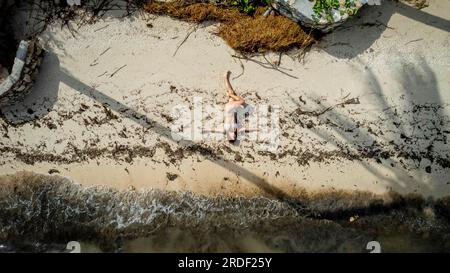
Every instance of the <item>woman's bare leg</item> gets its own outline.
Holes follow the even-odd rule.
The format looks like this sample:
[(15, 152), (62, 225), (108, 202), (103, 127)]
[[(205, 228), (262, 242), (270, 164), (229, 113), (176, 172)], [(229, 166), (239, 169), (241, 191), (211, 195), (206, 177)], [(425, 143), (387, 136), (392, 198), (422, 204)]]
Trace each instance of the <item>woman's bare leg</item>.
[(224, 76), (226, 89), (227, 89), (227, 94), (229, 95), (230, 93), (235, 95), (234, 89), (233, 89), (229, 80), (229, 77), (231, 73), (230, 71), (227, 71)]
[(230, 81), (229, 80), (229, 75), (232, 73), (229, 71), (227, 71), (225, 75), (225, 83), (227, 90), (227, 95), (229, 96), (230, 100), (237, 101), (245, 101), (239, 96), (237, 96), (234, 90), (231, 85)]

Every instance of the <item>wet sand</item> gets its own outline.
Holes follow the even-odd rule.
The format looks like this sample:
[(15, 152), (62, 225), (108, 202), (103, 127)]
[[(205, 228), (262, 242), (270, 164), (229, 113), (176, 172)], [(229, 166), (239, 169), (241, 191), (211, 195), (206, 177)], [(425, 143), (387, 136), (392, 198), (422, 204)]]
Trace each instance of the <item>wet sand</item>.
[[(194, 25), (160, 16), (139, 16), (121, 19), (112, 15), (94, 24), (78, 28), (75, 36), (55, 23), (39, 37), (47, 50), (38, 81), (23, 103), (2, 108), (0, 123), (0, 175), (11, 175), (23, 170), (64, 176), (84, 185), (107, 185), (115, 188), (164, 189), (216, 195), (295, 195), (302, 191), (355, 190), (383, 193), (390, 191), (428, 195), (438, 197), (450, 195), (450, 153), (447, 139), (450, 133), (450, 51), (449, 15), (450, 1), (430, 1), (430, 6), (419, 11), (391, 1), (379, 7), (367, 7), (361, 16), (326, 36), (320, 44), (298, 59), (295, 51), (282, 55), (280, 66), (273, 69), (279, 54), (268, 54), (244, 60), (233, 57), (236, 53), (214, 34), (215, 24), (203, 24), (177, 49)], [(180, 104), (193, 105), (193, 96), (202, 97), (205, 104), (222, 106), (226, 101), (222, 75), (227, 69), (232, 71), (232, 85), (252, 105), (271, 104), (280, 106), (280, 145), (274, 153), (261, 150), (258, 142), (243, 140), (238, 147), (212, 140), (178, 143), (172, 139), (170, 133), (172, 108)]]

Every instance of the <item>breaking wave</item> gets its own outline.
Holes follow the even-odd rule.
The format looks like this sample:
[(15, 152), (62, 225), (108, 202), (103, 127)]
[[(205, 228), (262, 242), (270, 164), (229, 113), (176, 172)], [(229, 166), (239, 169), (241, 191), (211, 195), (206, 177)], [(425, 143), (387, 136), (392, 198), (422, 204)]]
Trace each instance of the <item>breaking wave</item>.
[(222, 196), (208, 197), (186, 192), (171, 192), (159, 190), (137, 191), (133, 189), (121, 191), (105, 187), (84, 187), (66, 178), (25, 172), (0, 178), (0, 251), (65, 251), (65, 244), (70, 241), (79, 241), (86, 245), (93, 245), (100, 251), (174, 251), (213, 252), (244, 251), (319, 252), (363, 252), (369, 241), (379, 240), (385, 251), (399, 251), (450, 252), (450, 198), (431, 200), (416, 195), (402, 196), (394, 193), (382, 196), (361, 192), (352, 194), (338, 191), (310, 195), (304, 194), (288, 200), (278, 200), (262, 197), (247, 198)]

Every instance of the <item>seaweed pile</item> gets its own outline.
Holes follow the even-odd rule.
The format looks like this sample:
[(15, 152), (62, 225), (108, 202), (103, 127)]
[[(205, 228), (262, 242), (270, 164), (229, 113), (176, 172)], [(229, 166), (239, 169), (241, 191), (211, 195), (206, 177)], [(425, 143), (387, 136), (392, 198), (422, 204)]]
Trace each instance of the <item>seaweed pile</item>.
[(42, 32), (52, 23), (57, 22), (71, 30), (72, 35), (77, 35), (75, 27), (93, 23), (99, 19), (110, 16), (109, 11), (122, 10), (124, 17), (139, 12), (166, 15), (189, 22), (202, 23), (206, 21), (212, 21), (220, 23), (217, 34), (221, 37), (235, 50), (248, 53), (271, 51), (285, 51), (295, 47), (302, 49), (309, 47), (316, 41), (311, 33), (307, 33), (301, 26), (284, 16), (278, 14), (262, 15), (266, 11), (262, 7), (257, 9), (251, 14), (241, 12), (238, 7), (232, 6), (228, 1), (220, 1), (220, 3), (207, 3), (197, 0), (179, 0), (168, 2), (141, 0), (96, 0), (82, 1), (82, 6), (70, 6), (64, 1), (45, 0), (41, 1), (20, 0), (15, 2), (11, 7), (14, 12), (17, 8), (25, 7), (36, 11), (32, 24), (27, 31), (29, 36), (34, 36)]
[[(350, 194), (339, 192), (300, 196), (287, 200), (276, 200), (259, 197), (251, 198), (218, 196), (206, 197), (184, 192), (169, 192), (154, 190), (139, 192), (133, 189), (119, 191), (104, 187), (83, 187), (59, 176), (48, 176), (29, 173), (21, 173), (13, 176), (3, 177), (0, 181), (0, 243), (5, 251), (47, 251), (53, 246), (75, 240), (93, 243), (105, 251), (122, 251), (125, 244), (136, 238), (148, 238), (155, 248), (165, 244), (165, 238), (179, 234), (175, 230), (182, 230), (182, 238), (176, 248), (181, 251), (241, 251), (239, 238), (256, 235), (264, 244), (277, 251), (296, 252), (362, 252), (369, 241), (376, 239), (388, 245), (382, 238), (397, 236), (414, 238), (407, 242), (408, 247), (420, 244), (419, 251), (450, 251), (450, 198), (437, 200), (426, 200), (418, 196), (402, 196), (394, 194), (382, 197), (367, 193)], [(385, 250), (396, 251), (398, 247)]]
[(191, 3), (184, 1), (163, 2), (153, 1), (144, 5), (144, 10), (150, 13), (155, 14), (168, 15), (175, 18), (197, 23), (202, 23), (206, 21), (220, 22), (217, 33), (229, 46), (238, 51), (248, 53), (271, 51), (285, 51), (295, 47), (303, 49), (308, 47), (315, 43), (313, 36), (303, 30), (301, 26), (286, 17), (279, 15), (273, 15), (263, 16), (264, 8), (258, 8), (255, 13), (251, 15), (241, 12), (236, 8), (216, 5), (209, 3)]

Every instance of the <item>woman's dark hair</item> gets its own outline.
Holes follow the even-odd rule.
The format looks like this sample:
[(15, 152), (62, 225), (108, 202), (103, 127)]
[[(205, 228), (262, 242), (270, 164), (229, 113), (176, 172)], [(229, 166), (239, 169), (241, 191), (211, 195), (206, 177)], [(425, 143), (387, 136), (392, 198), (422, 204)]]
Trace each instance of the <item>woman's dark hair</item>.
[(228, 140), (230, 144), (234, 144), (236, 142), (237, 138), (237, 130), (236, 129), (233, 131), (234, 135), (234, 139), (228, 139)]
[[(233, 133), (234, 135), (234, 139), (230, 139), (228, 140), (230, 144), (234, 144), (236, 142), (237, 138), (237, 129), (234, 129)], [(234, 124), (236, 124), (237, 118), (237, 114), (235, 109), (234, 112), (234, 116), (233, 114), (234, 120)]]

